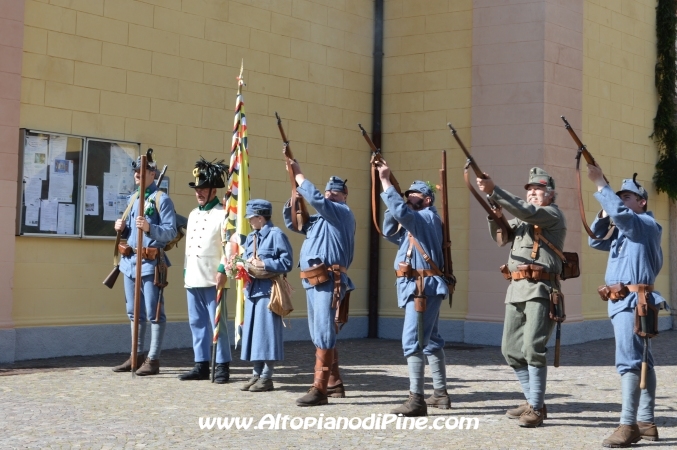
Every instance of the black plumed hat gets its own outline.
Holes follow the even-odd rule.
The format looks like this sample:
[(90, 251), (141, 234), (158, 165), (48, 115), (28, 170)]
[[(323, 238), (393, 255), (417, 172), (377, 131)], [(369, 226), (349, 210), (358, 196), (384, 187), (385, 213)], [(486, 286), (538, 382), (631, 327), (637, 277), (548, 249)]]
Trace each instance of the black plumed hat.
[(229, 167), (224, 162), (224, 160), (208, 162), (202, 156), (196, 163), (192, 173), (195, 178), (195, 181), (188, 184), (190, 188), (221, 188), (225, 187), (226, 175)]

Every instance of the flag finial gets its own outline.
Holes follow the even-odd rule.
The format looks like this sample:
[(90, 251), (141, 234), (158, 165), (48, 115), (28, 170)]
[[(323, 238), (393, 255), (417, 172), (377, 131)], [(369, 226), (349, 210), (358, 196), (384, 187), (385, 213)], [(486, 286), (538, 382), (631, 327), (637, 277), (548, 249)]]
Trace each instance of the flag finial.
[(242, 59), (240, 71), (239, 75), (235, 78), (238, 80), (238, 88), (243, 87), (241, 86), (246, 86), (246, 84), (243, 79), (243, 72), (244, 68), (243, 59)]

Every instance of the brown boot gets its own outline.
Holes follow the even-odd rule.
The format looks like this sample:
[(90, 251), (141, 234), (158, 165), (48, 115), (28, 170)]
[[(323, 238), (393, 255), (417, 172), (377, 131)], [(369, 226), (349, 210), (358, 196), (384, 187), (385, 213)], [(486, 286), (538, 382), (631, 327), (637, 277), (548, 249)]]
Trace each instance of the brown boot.
[(625, 425), (621, 424), (610, 437), (604, 440), (602, 444), (604, 447), (615, 448), (621, 448), (630, 447), (631, 444), (638, 442), (641, 438), (640, 430), (637, 424), (629, 425)]
[[(132, 364), (131, 365), (132, 357), (131, 355), (126, 361), (119, 365), (112, 368), (112, 372), (131, 372)], [(144, 354), (137, 354), (137, 360), (136, 369), (140, 368), (144, 360)]]
[(313, 385), (309, 390), (307, 394), (296, 400), (296, 404), (301, 407), (312, 406), (316, 406), (328, 404), (327, 395), (327, 387), (329, 379), (330, 369), (333, 362), (333, 355), (334, 349), (324, 349), (316, 348), (316, 357), (314, 381)]
[(408, 400), (398, 407), (391, 410), (391, 414), (399, 415), (400, 414), (406, 417), (418, 417), (427, 416), (427, 406), (424, 400), (423, 395), (410, 392)]
[(639, 428), (641, 437), (643, 439), (653, 441), (658, 441), (659, 437), (657, 428), (655, 424), (650, 422), (638, 422), (637, 424)]
[(143, 364), (135, 373), (135, 374), (139, 376), (143, 376), (154, 375), (159, 374), (160, 362), (159, 360), (152, 360), (147, 357)]
[[(525, 403), (514, 408), (510, 409), (506, 411), (506, 416), (511, 419), (519, 419), (521, 415), (529, 409), (529, 403), (525, 401)], [(544, 403), (543, 410), (543, 419), (547, 419), (547, 407)]]
[(425, 400), (426, 406), (442, 409), (450, 409), (450, 399), (448, 394), (446, 388), (444, 389), (434, 389), (434, 393), (429, 397)]
[(543, 421), (545, 417), (545, 407), (538, 409), (534, 409), (530, 404), (527, 410), (520, 416), (519, 421), (519, 426), (529, 428), (534, 428), (542, 425)]
[(338, 359), (338, 352), (336, 348), (334, 348), (334, 356), (333, 363), (331, 367), (327, 389), (327, 396), (335, 398), (345, 398), (345, 389), (340, 376), (339, 366)]

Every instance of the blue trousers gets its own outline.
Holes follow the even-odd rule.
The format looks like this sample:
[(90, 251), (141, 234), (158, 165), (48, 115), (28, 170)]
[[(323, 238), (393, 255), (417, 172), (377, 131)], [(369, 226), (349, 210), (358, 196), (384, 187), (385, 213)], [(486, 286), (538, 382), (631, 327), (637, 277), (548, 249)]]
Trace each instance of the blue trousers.
[[(334, 321), (336, 310), (331, 308), (333, 289), (333, 282), (329, 281), (319, 285), (306, 289), (307, 301), (309, 330), (313, 344), (318, 348), (325, 349), (331, 349), (336, 347), (336, 334)], [(342, 292), (341, 299), (345, 294), (345, 286), (342, 285)]]
[[(428, 296), (426, 303), (426, 310), (423, 314), (424, 332), (424, 343), (427, 343), (422, 350), (425, 355), (431, 355), (443, 348), (445, 343), (438, 331), (439, 313), (442, 301), (445, 296), (438, 295), (436, 296)], [(402, 334), (402, 344), (405, 358), (421, 351), (418, 344), (418, 314), (415, 310), (413, 296), (409, 299), (405, 305), (405, 316)]]
[[(156, 321), (156, 316), (157, 304), (159, 300), (159, 287), (154, 285), (154, 274), (142, 276), (142, 285), (139, 318), (139, 322), (145, 322), (149, 320), (152, 322), (161, 323), (167, 322), (164, 310), (164, 301), (162, 301), (159, 320)], [(129, 318), (133, 321), (134, 317), (135, 279), (124, 276), (124, 286), (126, 306), (126, 311)]]
[[(634, 333), (634, 309), (626, 309), (614, 315), (611, 319), (614, 330), (616, 350), (615, 351), (615, 363), (618, 374), (622, 375), (629, 371), (640, 371), (644, 344), (642, 338)], [(649, 370), (654, 367), (654, 362), (651, 350), (650, 338), (648, 341), (648, 356), (647, 358)]]
[[(211, 287), (193, 288), (187, 288), (187, 301), (189, 321), (193, 339), (193, 345), (195, 362), (202, 362), (211, 360), (210, 348), (213, 338), (214, 323), (216, 310), (216, 286)], [(225, 313), (221, 316), (221, 326), (218, 341), (216, 356), (216, 363), (226, 363), (232, 361), (229, 339), (226, 324), (226, 316)], [(222, 301), (225, 301), (225, 294), (224, 297)]]

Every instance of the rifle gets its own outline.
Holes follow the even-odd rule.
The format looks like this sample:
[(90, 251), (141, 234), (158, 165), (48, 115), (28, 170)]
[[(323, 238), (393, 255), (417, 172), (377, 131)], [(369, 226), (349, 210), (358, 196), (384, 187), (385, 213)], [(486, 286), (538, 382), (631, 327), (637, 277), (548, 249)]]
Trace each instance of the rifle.
[(275, 112), (278, 127), (284, 146), (284, 155), (288, 164), (288, 172), (292, 189), (290, 202), (291, 208), (291, 217), (292, 225), (296, 230), (301, 231), (304, 225), (309, 219), (309, 215), (306, 204), (303, 198), (297, 198), (297, 185), (293, 171), (291, 168), (291, 162), (294, 161), (294, 158), (284, 131), (279, 114)]
[(471, 168), (477, 177), (483, 179), (487, 179), (487, 177), (482, 171), (461, 140), (451, 123), (447, 123), (451, 133), (467, 158), (464, 170), (464, 177), (466, 185), (476, 199), (489, 215), (490, 219), (494, 221), (499, 227), (496, 234), (496, 241), (498, 245), (502, 247), (513, 239), (513, 231), (505, 216), (499, 214), (502, 208), (500, 205), (488, 197), (482, 198), (478, 192), (474, 188), (470, 182), (468, 176), (468, 169)]
[[(136, 271), (134, 301), (133, 323), (132, 344), (132, 354), (131, 367), (132, 377), (135, 377), (137, 358), (138, 332), (142, 283), (143, 283), (141, 271), (143, 262), (142, 254), (143, 244), (143, 237), (144, 233), (143, 229), (139, 228), (137, 230)], [(145, 197), (144, 192), (145, 188), (146, 176), (147, 159), (146, 155), (141, 155), (139, 194), (139, 203), (138, 210), (142, 215), (145, 208)]]
[[(589, 164), (599, 167), (591, 153), (587, 149), (587, 148), (581, 141), (565, 117), (566, 116), (561, 116), (567, 130), (577, 146), (578, 147), (576, 157), (576, 170), (578, 191), (579, 207), (579, 211), (584, 229), (592, 240), (605, 240), (609, 239), (615, 230), (615, 226), (610, 226), (606, 235), (602, 238), (597, 237), (588, 226), (585, 214), (582, 195), (580, 169), (581, 156), (583, 156), (588, 164)], [(604, 180), (608, 183), (608, 179), (604, 176)]]
[[(376, 205), (379, 203), (377, 188), (377, 183), (378, 171), (376, 167), (376, 163), (383, 161), (381, 149), (377, 148), (361, 124), (357, 123), (362, 135), (367, 142), (372, 151), (370, 160), (371, 170), (371, 178), (372, 220), (375, 227), (379, 234), (383, 234), (378, 224), (377, 211)], [(402, 192), (398, 182), (392, 172), (390, 174), (389, 180), (399, 195), (402, 196)]]
[(455, 290), (456, 278), (453, 273), (453, 265), (451, 253), (451, 244), (449, 225), (448, 200), (447, 183), (447, 175), (446, 170), (447, 166), (446, 159), (446, 151), (442, 150), (442, 167), (440, 170), (440, 188), (442, 199), (442, 214), (441, 218), (442, 222), (443, 238), (444, 276), (446, 282), (449, 290), (449, 306), (452, 307), (452, 297)]
[[(114, 267), (107, 277), (104, 279), (103, 284), (111, 290), (115, 284), (120, 272), (119, 265), (119, 246), (121, 239), (121, 232), (117, 231), (116, 234), (116, 238), (114, 248)], [(165, 165), (162, 170), (160, 174), (156, 183), (159, 186), (167, 170), (167, 165)], [(126, 220), (126, 215), (129, 214), (129, 208), (123, 216)]]

